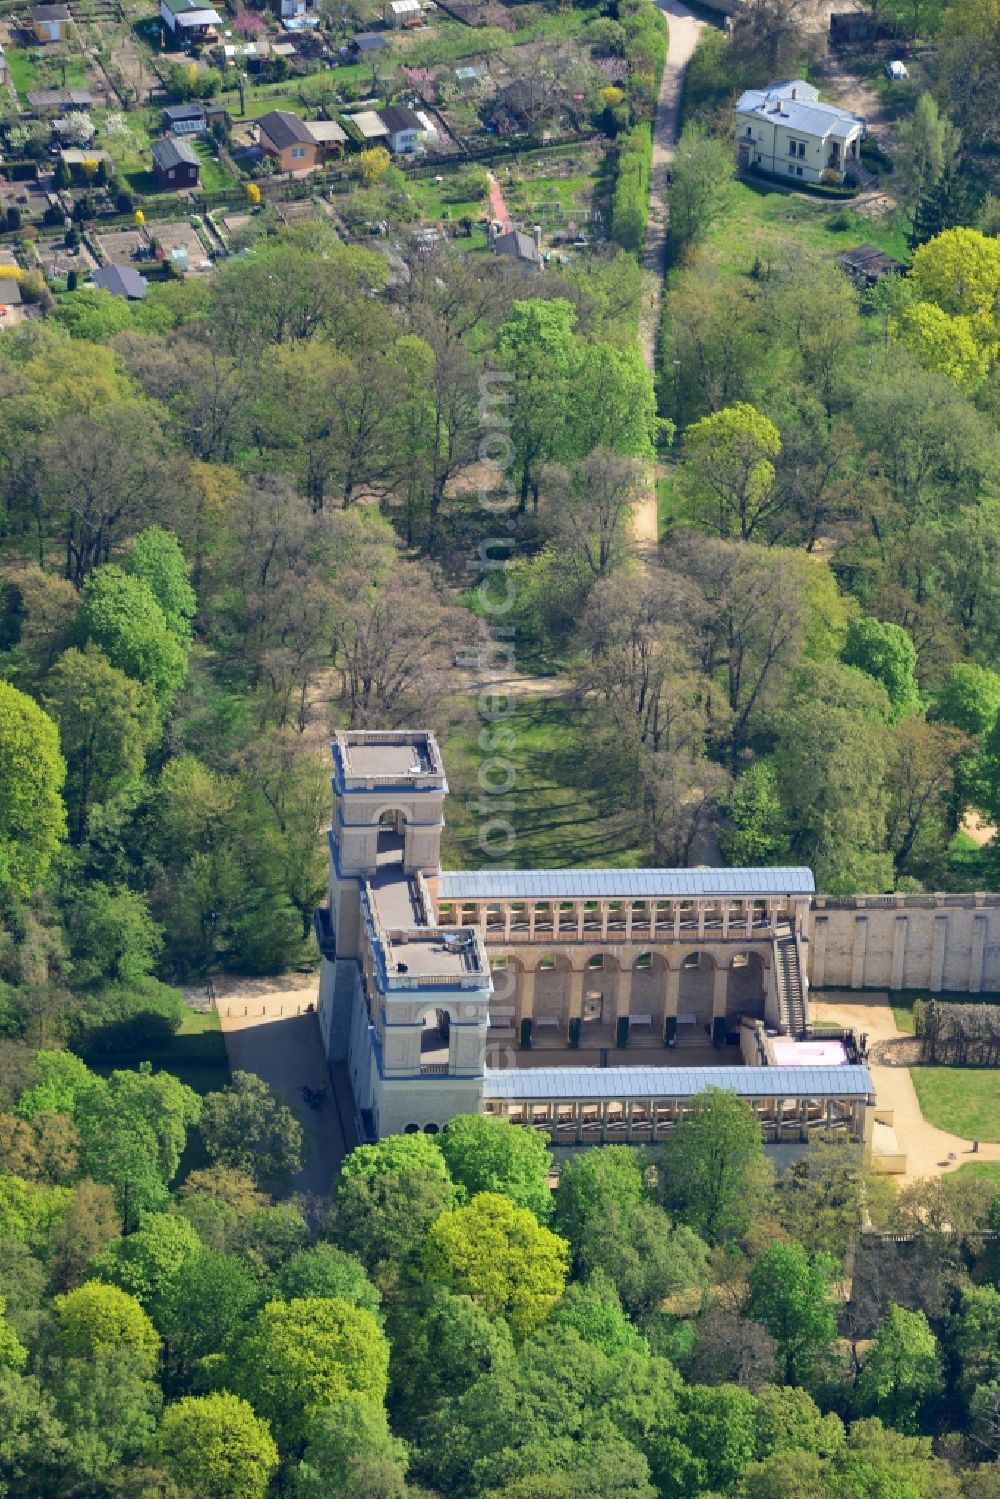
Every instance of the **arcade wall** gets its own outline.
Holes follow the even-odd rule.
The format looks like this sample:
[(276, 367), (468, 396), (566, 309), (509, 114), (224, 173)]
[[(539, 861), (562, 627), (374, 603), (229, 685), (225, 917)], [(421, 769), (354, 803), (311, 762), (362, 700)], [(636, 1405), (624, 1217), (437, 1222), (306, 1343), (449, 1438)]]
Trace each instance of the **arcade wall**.
[(909, 990), (920, 989), (932, 992), (1000, 993), (1000, 895), (960, 895), (816, 896), (809, 919), (808, 970), (812, 990), (827, 988)]

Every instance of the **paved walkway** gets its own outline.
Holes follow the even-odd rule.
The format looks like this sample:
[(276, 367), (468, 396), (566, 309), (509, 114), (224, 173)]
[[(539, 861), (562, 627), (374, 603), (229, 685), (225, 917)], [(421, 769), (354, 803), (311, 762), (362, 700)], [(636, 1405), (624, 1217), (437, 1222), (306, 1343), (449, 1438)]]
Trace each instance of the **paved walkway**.
[(491, 209), (491, 217), (500, 227), (501, 232), (506, 232), (510, 227), (510, 215), (501, 189), (492, 170), (488, 175), (488, 185)]
[[(223, 978), (216, 981), (216, 1000), (231, 1070), (254, 1072), (281, 1093), (302, 1123), (311, 1152), (295, 1184), (300, 1192), (327, 1196), (339, 1164), (353, 1142), (350, 1111), (344, 1112), (343, 1079), (335, 1077), (333, 1087), (326, 1066), (316, 1014), (308, 1014), (308, 1005), (316, 1002), (318, 978), (312, 975), (294, 974), (259, 980)], [(325, 1084), (328, 1098), (319, 1111), (309, 1108), (302, 1099), (303, 1085), (319, 1091)]]
[[(639, 336), (647, 368), (653, 373), (662, 294), (667, 217), (667, 171), (672, 160), (679, 129), (680, 105), (684, 72), (697, 44), (698, 36), (705, 23), (697, 18), (678, 0), (655, 0), (666, 17), (669, 30), (668, 52), (660, 87), (653, 127), (652, 163)], [(640, 550), (647, 552), (657, 549), (659, 535), (655, 474), (646, 497), (637, 507), (633, 519), (634, 538)]]
[(876, 1058), (892, 1055), (892, 1042), (903, 1042), (906, 1038), (897, 1030), (887, 994), (861, 994), (851, 991), (824, 991), (811, 997), (810, 1007), (813, 1018), (830, 1020), (868, 1034), (872, 1060), (870, 1064), (879, 1108), (893, 1108), (895, 1134), (900, 1147), (907, 1155), (907, 1172), (899, 1180), (907, 1182), (953, 1170), (970, 1160), (1000, 1161), (1000, 1144), (982, 1143), (978, 1154), (972, 1154), (969, 1140), (938, 1129), (923, 1118), (909, 1068), (903, 1065), (887, 1065)]

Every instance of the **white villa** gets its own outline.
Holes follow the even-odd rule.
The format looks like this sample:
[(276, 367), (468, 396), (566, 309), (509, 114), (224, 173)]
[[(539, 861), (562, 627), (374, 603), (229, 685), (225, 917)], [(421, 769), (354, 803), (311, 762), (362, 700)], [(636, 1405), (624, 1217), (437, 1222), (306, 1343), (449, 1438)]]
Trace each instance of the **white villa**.
[(755, 170), (779, 177), (818, 183), (825, 172), (832, 174), (839, 182), (859, 159), (860, 144), (865, 132), (865, 121), (842, 107), (819, 102), (817, 89), (802, 80), (781, 80), (761, 89), (749, 89), (742, 94), (735, 107), (735, 136), (738, 167), (742, 170)]

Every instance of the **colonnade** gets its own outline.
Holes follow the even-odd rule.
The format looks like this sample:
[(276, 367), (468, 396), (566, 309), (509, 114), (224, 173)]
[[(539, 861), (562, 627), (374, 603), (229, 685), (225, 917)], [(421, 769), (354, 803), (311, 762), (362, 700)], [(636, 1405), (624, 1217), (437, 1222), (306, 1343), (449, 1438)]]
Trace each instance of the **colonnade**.
[[(667, 1135), (692, 1107), (692, 1098), (651, 1097), (630, 1099), (509, 1099), (487, 1097), (484, 1104), (485, 1113), (546, 1132), (554, 1144), (653, 1143)], [(846, 1132), (853, 1138), (864, 1138), (866, 1101), (857, 1097), (814, 1097), (804, 1095), (786, 1098), (753, 1098), (747, 1099), (761, 1123), (764, 1139), (770, 1143), (804, 1141), (814, 1132)]]

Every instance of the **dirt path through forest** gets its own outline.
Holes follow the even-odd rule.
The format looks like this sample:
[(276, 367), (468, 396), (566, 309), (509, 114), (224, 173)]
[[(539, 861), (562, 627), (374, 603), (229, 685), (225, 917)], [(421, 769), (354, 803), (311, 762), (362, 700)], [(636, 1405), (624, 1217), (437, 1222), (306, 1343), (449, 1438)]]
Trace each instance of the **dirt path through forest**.
[[(666, 17), (669, 33), (668, 52), (661, 82), (653, 125), (653, 144), (639, 336), (647, 368), (654, 374), (655, 352), (662, 294), (667, 215), (667, 176), (677, 139), (684, 72), (697, 44), (699, 34), (705, 23), (697, 18), (678, 0), (655, 0)], [(659, 534), (655, 468), (651, 473), (646, 495), (633, 515), (633, 536), (639, 550), (648, 554), (657, 548)]]

